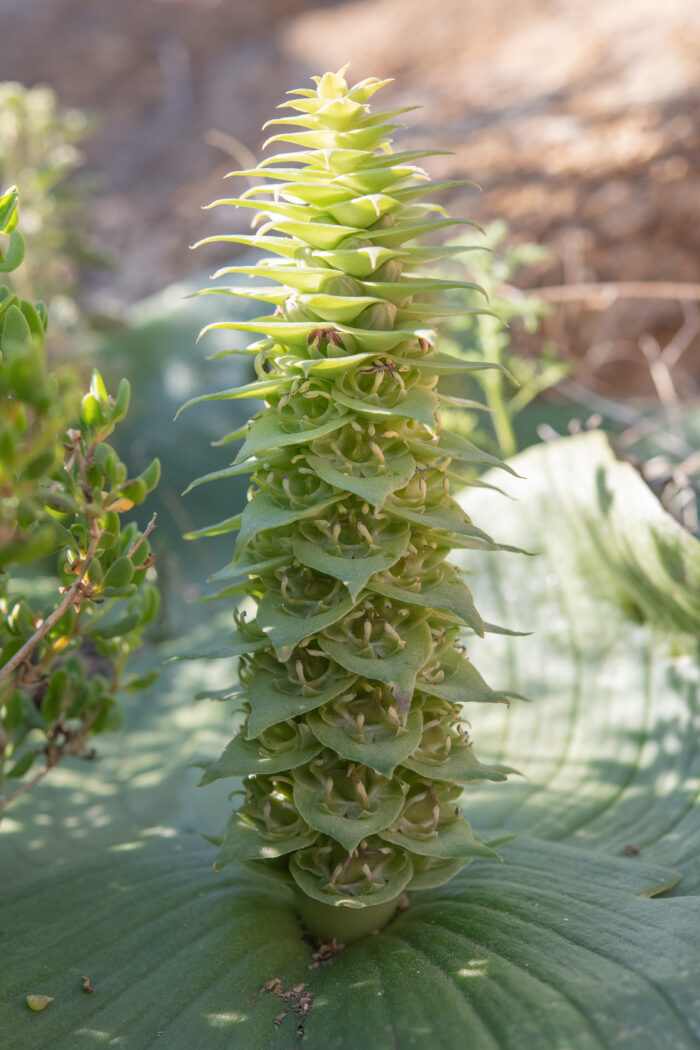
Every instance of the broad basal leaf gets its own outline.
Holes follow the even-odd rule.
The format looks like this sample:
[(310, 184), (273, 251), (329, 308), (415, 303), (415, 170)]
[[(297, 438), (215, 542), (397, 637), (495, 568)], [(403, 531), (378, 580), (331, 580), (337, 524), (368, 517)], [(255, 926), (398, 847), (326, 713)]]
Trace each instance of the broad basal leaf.
[[(215, 874), (210, 867), (214, 849), (191, 838), (107, 851), (84, 863), (26, 881), (5, 894), (2, 909), (3, 957), (11, 960), (0, 990), (0, 1028), (8, 1046), (57, 1050), (114, 1045), (133, 1049), (284, 1050), (299, 1045), (308, 1050), (362, 1046), (372, 1050), (409, 1050), (467, 1046), (485, 1050), (599, 1050), (628, 1044), (638, 1050), (693, 1050), (698, 1041), (697, 975), (700, 964), (700, 903), (697, 899), (645, 900), (668, 884), (674, 875), (629, 858), (610, 858), (524, 837), (501, 848), (504, 864), (476, 861), (443, 888), (414, 893), (412, 904), (381, 934), (345, 948), (328, 963), (314, 967), (313, 948), (302, 940), (291, 892), (279, 882), (248, 874), (238, 865)], [(48, 994), (54, 1001), (40, 1014), (27, 1010), (26, 994)], [(94, 995), (82, 991), (83, 976), (89, 976)]]

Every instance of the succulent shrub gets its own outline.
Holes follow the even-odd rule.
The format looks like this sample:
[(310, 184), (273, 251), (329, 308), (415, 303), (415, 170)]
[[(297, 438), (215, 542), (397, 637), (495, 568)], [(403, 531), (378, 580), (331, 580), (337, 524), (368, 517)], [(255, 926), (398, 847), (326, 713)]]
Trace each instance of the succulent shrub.
[[(107, 440), (128, 411), (130, 385), (123, 379), (114, 398), (109, 396), (99, 373), (94, 371), (89, 391), (81, 398), (74, 373), (66, 367), (52, 373), (47, 368), (45, 339), (48, 315), (42, 303), (31, 304), (3, 285), (0, 289), (0, 652), (0, 817), (7, 806), (67, 756), (94, 757), (88, 745), (94, 734), (119, 726), (118, 693), (123, 687), (134, 691), (148, 684), (145, 679), (123, 677), (126, 663), (158, 609), (158, 592), (146, 577), (153, 560), (148, 539), (154, 520), (142, 531), (134, 520), (123, 526), (120, 517), (145, 499), (157, 482), (160, 469), (157, 459), (133, 479)], [(0, 197), (0, 272), (14, 268), (24, 256), (24, 242), (17, 226), (17, 192), (14, 188)], [(57, 577), (45, 577), (46, 557), (58, 553)]]
[(211, 325), (259, 335), (242, 353), (250, 355), (256, 378), (243, 386), (196, 398), (186, 404), (249, 397), (267, 401), (245, 430), (224, 439), (246, 438), (232, 466), (194, 483), (249, 472), (253, 479), (246, 509), (192, 535), (238, 531), (232, 562), (216, 575), (222, 599), (246, 594), (256, 608), (252, 620), (236, 611), (237, 635), (226, 652), (240, 657), (239, 686), (223, 692), (244, 710), (243, 726), (201, 781), (243, 776), (243, 801), (228, 822), (214, 867), (236, 860), (291, 881), (300, 894), (302, 914), (312, 929), (349, 938), (369, 931), (391, 915), (402, 892), (440, 885), (476, 858), (497, 858), (495, 851), (476, 836), (462, 812), (462, 790), (477, 781), (506, 779), (507, 767), (483, 765), (475, 755), (463, 719), (463, 704), (507, 702), (486, 684), (463, 650), (464, 631), (480, 637), (488, 629), (458, 571), (446, 560), (452, 548), (496, 550), (500, 547), (457, 505), (452, 489), (475, 480), (474, 467), (503, 464), (462, 437), (442, 430), (440, 416), (439, 379), (499, 365), (458, 359), (439, 351), (432, 323), (444, 313), (434, 293), (453, 287), (478, 287), (467, 282), (425, 277), (424, 268), (464, 249), (414, 244), (422, 236), (460, 222), (425, 197), (460, 183), (434, 183), (415, 162), (437, 150), (392, 151), (389, 139), (401, 110), (371, 113), (367, 100), (387, 81), (370, 78), (348, 88), (343, 70), (314, 78), (316, 88), (298, 91), (281, 107), (293, 114), (269, 122), (286, 128), (270, 140), (295, 147), (235, 175), (262, 180), (237, 198), (214, 203), (252, 209), (261, 224), (255, 234), (206, 237), (264, 250), (264, 257), (219, 272), (262, 278), (264, 283), (215, 291), (269, 303), (268, 312), (252, 320)]
[(13, 292), (32, 302), (39, 298), (47, 303), (52, 319), (52, 351), (67, 350), (67, 333), (78, 334), (96, 319), (85, 314), (78, 305), (78, 276), (83, 267), (102, 268), (112, 263), (91, 237), (87, 228), (88, 205), (93, 191), (92, 180), (79, 172), (84, 160), (80, 146), (93, 129), (93, 121), (82, 110), (60, 106), (53, 90), (45, 85), (26, 87), (14, 81), (0, 82), (0, 186), (17, 184), (22, 202), (22, 226), (28, 249), (27, 258), (7, 281)]

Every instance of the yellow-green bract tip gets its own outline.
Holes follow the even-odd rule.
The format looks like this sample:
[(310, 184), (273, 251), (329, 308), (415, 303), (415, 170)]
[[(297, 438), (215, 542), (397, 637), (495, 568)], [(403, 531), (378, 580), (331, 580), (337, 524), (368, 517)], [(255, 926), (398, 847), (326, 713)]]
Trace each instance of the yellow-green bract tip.
[(38, 1012), (42, 1011), (53, 1001), (53, 997), (37, 994), (31, 994), (26, 996), (26, 1001), (28, 1008), (34, 1012)]

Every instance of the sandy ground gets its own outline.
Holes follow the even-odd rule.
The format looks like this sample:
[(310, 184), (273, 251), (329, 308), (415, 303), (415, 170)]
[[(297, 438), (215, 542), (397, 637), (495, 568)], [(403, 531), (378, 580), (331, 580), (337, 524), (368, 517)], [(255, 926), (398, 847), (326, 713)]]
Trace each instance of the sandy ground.
[[(387, 105), (422, 103), (423, 109), (407, 115), (403, 146), (426, 144), (455, 151), (430, 163), (434, 175), (473, 178), (484, 188), (449, 200), (453, 211), (484, 221), (506, 217), (516, 238), (536, 240), (552, 249), (549, 264), (523, 276), (524, 284), (628, 280), (700, 282), (700, 4), (693, 0), (497, 0), (349, 0), (314, 4), (303, 0), (0, 0), (0, 66), (3, 78), (53, 85), (63, 102), (96, 111), (101, 127), (87, 148), (87, 162), (103, 187), (92, 213), (92, 227), (122, 264), (119, 274), (95, 279), (93, 290), (105, 303), (133, 301), (215, 258), (195, 257), (186, 246), (207, 233), (244, 224), (246, 218), (199, 210), (202, 203), (222, 195), (222, 174), (259, 151), (265, 135), (259, 129), (289, 87), (305, 85), (308, 75), (351, 62), (350, 74), (395, 77), (384, 98)], [(663, 345), (680, 326), (684, 316), (679, 302), (634, 300), (603, 311), (577, 305), (567, 307), (547, 330), (579, 355), (596, 347), (591, 371), (599, 388), (636, 393), (650, 389), (649, 368), (639, 338), (650, 333)], [(692, 336), (673, 373), (690, 397), (700, 376), (700, 338)], [(211, 130), (227, 135), (234, 160), (211, 142)]]

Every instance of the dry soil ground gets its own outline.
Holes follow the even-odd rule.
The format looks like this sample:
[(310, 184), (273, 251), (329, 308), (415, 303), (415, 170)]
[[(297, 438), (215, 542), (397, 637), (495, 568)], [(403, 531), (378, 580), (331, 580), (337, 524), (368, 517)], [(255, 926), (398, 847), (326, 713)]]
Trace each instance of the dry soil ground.
[[(0, 65), (3, 78), (53, 85), (63, 102), (95, 110), (102, 124), (87, 150), (88, 166), (100, 177), (102, 189), (92, 217), (93, 226), (122, 264), (119, 275), (103, 279), (102, 296), (129, 302), (210, 261), (190, 255), (186, 246), (201, 235), (246, 219), (198, 211), (201, 204), (222, 194), (221, 175), (262, 145), (261, 125), (290, 86), (303, 86), (309, 75), (350, 61), (352, 76), (394, 76), (385, 100), (389, 104), (421, 103), (424, 108), (408, 116), (404, 144), (424, 143), (454, 150), (454, 156), (435, 159), (430, 168), (436, 175), (474, 178), (485, 190), (449, 201), (453, 209), (483, 221), (505, 216), (517, 238), (537, 240), (553, 249), (549, 265), (523, 277), (525, 284), (630, 280), (700, 282), (700, 4), (695, 0), (415, 0), (41, 0), (1, 0)], [(569, 350), (589, 353), (588, 364), (599, 390), (635, 393), (650, 389), (649, 371), (639, 338), (650, 331), (664, 344), (684, 318), (678, 301), (627, 300), (601, 312), (579, 303), (568, 306), (550, 326)], [(696, 333), (673, 372), (688, 397), (698, 392), (700, 341)], [(206, 136), (212, 129), (228, 137), (234, 161)]]

